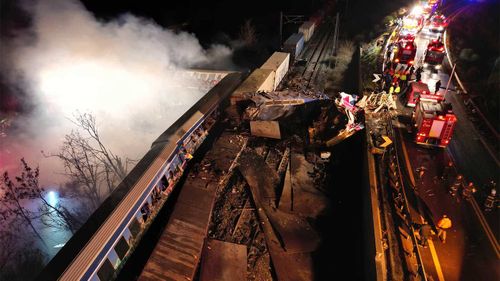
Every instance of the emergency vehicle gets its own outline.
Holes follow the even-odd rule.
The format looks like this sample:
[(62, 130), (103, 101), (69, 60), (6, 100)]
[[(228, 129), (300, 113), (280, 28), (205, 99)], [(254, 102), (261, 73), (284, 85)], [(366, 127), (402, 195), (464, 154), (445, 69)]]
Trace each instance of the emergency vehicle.
[(442, 62), (445, 55), (445, 51), (444, 44), (438, 40), (436, 39), (434, 40), (433, 40), (428, 44), (427, 48), (424, 53), (424, 67), (431, 66), (435, 67), (436, 68), (440, 68)]
[(395, 47), (393, 50), (393, 62), (395, 63), (399, 63), (412, 65), (414, 62), (415, 57), (416, 53), (416, 46), (414, 42), (412, 41), (401, 41), (397, 42)]
[(415, 40), (415, 34), (411, 33), (406, 33), (400, 32), (398, 38), (397, 42), (403, 42), (405, 43), (410, 42), (414, 42)]
[(427, 84), (420, 82), (411, 82), (405, 93), (406, 99), (406, 106), (411, 107), (415, 107), (420, 100), (429, 101), (427, 100), (434, 101), (443, 101), (444, 99), (443, 94), (438, 92), (437, 94), (431, 93), (429, 89)]
[(429, 146), (442, 147), (446, 147), (449, 143), (452, 137), (457, 120), (457, 119), (452, 110), (451, 104), (442, 101), (429, 99), (425, 101), (421, 99), (416, 106), (414, 114), (414, 125), (416, 129), (416, 133), (415, 140), (417, 144)]
[(420, 14), (411, 14), (403, 18), (402, 27), (402, 29), (405, 29), (415, 33), (419, 32), (423, 28), (424, 24), (424, 17)]
[(436, 14), (438, 15), (434, 15), (431, 17), (428, 29), (433, 32), (440, 32), (438, 33), (444, 32), (445, 29), (448, 25), (448, 21), (445, 17), (445, 16), (441, 14)]

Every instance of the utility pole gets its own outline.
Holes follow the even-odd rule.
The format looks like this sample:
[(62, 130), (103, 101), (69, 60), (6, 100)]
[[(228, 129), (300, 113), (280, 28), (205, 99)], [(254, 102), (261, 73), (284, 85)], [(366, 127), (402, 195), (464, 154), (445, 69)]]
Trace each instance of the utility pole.
[(338, 12), (337, 11), (336, 18), (334, 31), (333, 54), (334, 55), (338, 54), (337, 53), (338, 44), (339, 22), (339, 17), (340, 17)]

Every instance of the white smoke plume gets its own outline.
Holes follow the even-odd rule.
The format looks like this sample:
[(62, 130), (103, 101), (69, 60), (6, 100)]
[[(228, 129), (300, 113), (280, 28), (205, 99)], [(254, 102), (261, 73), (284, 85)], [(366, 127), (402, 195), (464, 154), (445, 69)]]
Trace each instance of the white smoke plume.
[[(19, 36), (10, 45), (10, 67), (6, 75), (12, 84), (19, 84), (29, 94), (35, 108), (28, 116), (15, 116), (12, 127), (17, 128), (14, 133), (0, 139), (0, 171), (8, 170), (18, 166), (20, 157), (25, 157), (31, 164), (40, 166), (42, 184), (58, 184), (62, 179), (56, 175), (63, 171), (56, 158), (44, 158), (40, 152), (57, 152), (65, 134), (76, 128), (69, 120), (77, 112), (90, 112), (96, 116), (102, 137), (114, 153), (121, 156), (138, 159), (149, 149), (150, 143), (204, 94), (200, 89), (199, 81), (174, 75), (175, 71), (201, 65), (225, 64), (232, 52), (224, 46), (215, 46), (208, 50), (203, 49), (194, 35), (185, 32), (175, 33), (161, 27), (149, 20), (128, 14), (109, 22), (99, 21), (77, 1), (69, 0), (37, 1), (28, 8), (33, 20), (32, 33)], [(23, 80), (17, 80), (21, 75)]]

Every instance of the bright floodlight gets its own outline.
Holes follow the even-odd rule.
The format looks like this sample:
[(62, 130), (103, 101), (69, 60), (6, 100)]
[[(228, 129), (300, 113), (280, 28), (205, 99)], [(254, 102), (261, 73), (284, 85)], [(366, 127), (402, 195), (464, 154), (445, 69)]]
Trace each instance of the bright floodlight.
[(419, 16), (423, 13), (423, 7), (420, 5), (418, 5), (414, 7), (411, 12), (412, 15)]
[(58, 201), (58, 196), (57, 192), (53, 191), (49, 191), (47, 195), (47, 200), (49, 204), (53, 206), (57, 205)]

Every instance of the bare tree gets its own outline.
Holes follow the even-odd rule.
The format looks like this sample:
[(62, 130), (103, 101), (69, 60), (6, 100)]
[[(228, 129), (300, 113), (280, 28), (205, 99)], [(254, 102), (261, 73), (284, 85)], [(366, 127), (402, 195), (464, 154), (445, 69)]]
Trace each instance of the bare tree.
[(253, 45), (257, 40), (256, 28), (253, 24), (251, 19), (249, 19), (245, 21), (245, 23), (241, 26), (240, 30), (240, 34), (239, 36), (242, 41), (247, 45)]
[(23, 207), (22, 201), (36, 198), (29, 186), (19, 185), (12, 181), (8, 173), (9, 172), (4, 172), (2, 180), (0, 184), (0, 194), (1, 192), (0, 202), (1, 206), (0, 211), (0, 220), (5, 224), (11, 224), (20, 223), (29, 227), (35, 236), (39, 238), (43, 242), (43, 238), (34, 226), (34, 221), (38, 216), (24, 206)]
[(79, 131), (73, 131), (65, 136), (65, 139), (59, 153), (45, 156), (57, 157), (62, 161), (65, 169), (65, 173), (76, 186), (81, 189), (85, 197), (90, 203), (94, 209), (98, 207), (106, 196), (109, 195), (119, 182), (124, 179), (127, 173), (127, 165), (131, 162), (128, 158), (124, 161), (105, 146), (100, 137), (97, 126), (95, 117), (87, 113), (77, 115), (73, 121), (87, 136), (82, 136)]
[[(7, 172), (4, 173), (4, 178), (2, 186), (6, 188), (2, 202), (7, 208), (10, 214), (18, 214), (30, 227), (36, 235), (43, 241), (33, 224), (34, 219), (41, 219), (41, 222), (48, 226), (71, 231), (73, 233), (77, 230), (81, 223), (77, 216), (65, 207), (58, 203), (54, 205), (50, 204), (46, 199), (47, 193), (44, 188), (39, 185), (39, 168), (32, 169), (23, 158), (21, 159), (22, 167), (21, 174), (15, 178), (15, 182), (11, 180)], [(25, 208), (20, 201), (25, 199), (34, 200), (40, 203), (38, 214)]]

